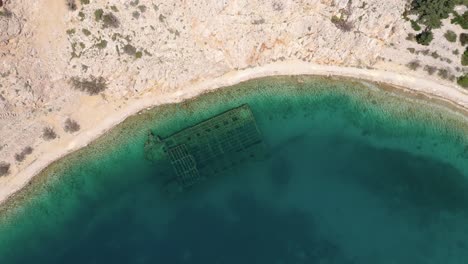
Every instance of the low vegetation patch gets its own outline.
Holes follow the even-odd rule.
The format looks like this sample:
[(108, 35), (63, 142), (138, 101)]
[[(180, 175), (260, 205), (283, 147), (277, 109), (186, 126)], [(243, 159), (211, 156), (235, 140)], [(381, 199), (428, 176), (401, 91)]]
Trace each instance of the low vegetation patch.
[(76, 132), (80, 130), (80, 126), (75, 120), (68, 118), (67, 118), (64, 124), (64, 131), (68, 133), (72, 133)]
[(422, 45), (428, 46), (431, 42), (433, 39), (433, 33), (430, 31), (426, 30), (421, 33), (415, 36), (417, 43), (418, 43)]
[(90, 76), (89, 79), (82, 79), (75, 77), (71, 79), (71, 83), (73, 87), (74, 88), (81, 91), (86, 92), (91, 95), (96, 95), (103, 91), (107, 88), (106, 80), (102, 77), (101, 77)]
[(5, 176), (9, 174), (10, 170), (10, 164), (2, 161), (1, 163), (0, 161), (0, 177), (3, 176)]

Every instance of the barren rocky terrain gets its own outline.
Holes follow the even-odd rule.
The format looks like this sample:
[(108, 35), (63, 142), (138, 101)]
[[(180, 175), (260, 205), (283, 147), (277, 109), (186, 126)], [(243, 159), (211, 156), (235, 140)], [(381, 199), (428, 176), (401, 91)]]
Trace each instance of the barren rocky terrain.
[[(459, 34), (463, 29), (449, 23), (434, 31), (435, 41), (429, 46), (421, 46), (407, 37), (415, 33), (410, 24), (402, 18), (407, 0), (382, 1), (378, 0), (197, 0), (192, 1), (178, 0), (135, 0), (131, 1), (115, 0), (3, 0), (0, 15), (0, 161), (10, 165), (7, 175), (0, 178), (0, 183), (9, 181), (16, 173), (30, 164), (47, 148), (56, 147), (80, 133), (84, 133), (108, 115), (126, 106), (130, 101), (145, 97), (177, 93), (187, 86), (237, 71), (280, 61), (301, 61), (319, 64), (383, 70), (429, 79), (444, 85), (449, 89), (459, 89), (454, 79), (468, 71), (459, 61), (464, 49), (459, 42), (449, 42), (442, 37), (448, 28)], [(67, 118), (78, 123), (76, 129), (64, 128)], [(47, 136), (43, 128), (50, 128), (54, 133)], [(458, 7), (461, 13), (467, 7)]]

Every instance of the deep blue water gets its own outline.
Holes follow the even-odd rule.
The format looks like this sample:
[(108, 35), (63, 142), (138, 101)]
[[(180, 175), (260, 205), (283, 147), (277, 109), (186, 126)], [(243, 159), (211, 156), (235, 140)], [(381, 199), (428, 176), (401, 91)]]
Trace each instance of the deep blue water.
[[(431, 106), (419, 101), (406, 100), (389, 92), (367, 87), (350, 81), (313, 78), (272, 78), (250, 82), (209, 94), (183, 104), (158, 107), (131, 118), (94, 144), (53, 165), (37, 178), (25, 192), (0, 213), (0, 263), (279, 263), (466, 263), (468, 255), (468, 126), (465, 119), (442, 108)], [(263, 160), (248, 163), (209, 180), (175, 199), (170, 198), (162, 192), (162, 179), (173, 171), (144, 160), (143, 146), (149, 129), (166, 135), (243, 103), (250, 104), (269, 151)]]

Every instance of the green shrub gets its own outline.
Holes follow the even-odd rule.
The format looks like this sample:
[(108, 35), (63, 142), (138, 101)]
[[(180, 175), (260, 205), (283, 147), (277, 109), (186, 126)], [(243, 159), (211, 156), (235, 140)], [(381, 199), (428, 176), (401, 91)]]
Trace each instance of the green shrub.
[(465, 46), (468, 42), (468, 34), (466, 33), (461, 33), (459, 39), (462, 46)]
[(446, 41), (452, 42), (456, 42), (457, 38), (457, 34), (454, 32), (450, 30), (448, 30), (444, 35), (444, 37), (448, 40)]
[(86, 36), (90, 36), (91, 34), (91, 32), (87, 29), (82, 29), (83, 34)]
[(89, 4), (90, 2), (90, 0), (80, 0), (81, 4), (86, 5), (84, 4)]
[(466, 12), (462, 15), (461, 16), (459, 15), (455, 12), (454, 13), (455, 18), (450, 21), (453, 22), (451, 23), (460, 25), (463, 29), (468, 29), (468, 11), (464, 11)]
[(433, 39), (433, 33), (430, 31), (429, 31), (426, 30), (421, 33), (417, 35), (416, 34), (416, 39), (417, 43), (423, 45), (428, 46), (431, 42)]
[(457, 83), (462, 87), (464, 88), (468, 88), (468, 74), (464, 74), (466, 75), (461, 76), (457, 79)]
[(96, 44), (96, 47), (100, 49), (103, 49), (107, 47), (107, 41), (105, 40), (101, 40), (100, 42)]
[(117, 28), (119, 27), (120, 23), (117, 17), (112, 13), (108, 13), (103, 16), (103, 21), (104, 27), (108, 27)]
[(414, 29), (412, 30), (419, 31), (421, 30), (421, 28), (417, 22), (413, 20), (409, 21), (411, 22), (411, 27)]
[(98, 21), (102, 20), (103, 12), (103, 10), (101, 9), (97, 9), (97, 11), (96, 9), (94, 13), (95, 17), (95, 20)]
[(468, 46), (462, 55), (461, 63), (463, 66), (467, 66), (468, 64)]

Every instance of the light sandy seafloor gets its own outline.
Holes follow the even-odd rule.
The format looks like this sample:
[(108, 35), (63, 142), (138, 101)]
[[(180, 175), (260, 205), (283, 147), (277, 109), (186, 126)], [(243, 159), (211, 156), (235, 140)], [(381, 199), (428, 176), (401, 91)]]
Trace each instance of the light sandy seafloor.
[[(136, 114), (143, 109), (158, 105), (179, 102), (218, 88), (230, 86), (255, 78), (285, 75), (312, 75), (348, 77), (385, 84), (392, 85), (398, 90), (420, 93), (432, 99), (445, 102), (465, 113), (468, 111), (468, 91), (445, 86), (432, 81), (385, 71), (320, 65), (304, 62), (298, 62), (294, 61), (269, 64), (264, 66), (231, 72), (211, 80), (201, 81), (190, 86), (184, 87), (179, 91), (171, 93), (152, 94), (148, 96), (130, 101), (127, 106), (115, 111), (90, 129), (82, 131), (74, 137), (63, 138), (58, 142), (37, 150), (39, 154), (35, 160), (22, 170), (13, 175), (9, 176), (7, 180), (0, 183), (0, 205), (22, 188), (36, 175), (54, 161), (72, 152), (85, 146), (130, 116)], [(89, 111), (82, 113), (77, 113), (77, 116), (84, 115), (89, 115)], [(111, 105), (107, 109), (114, 109)]]

